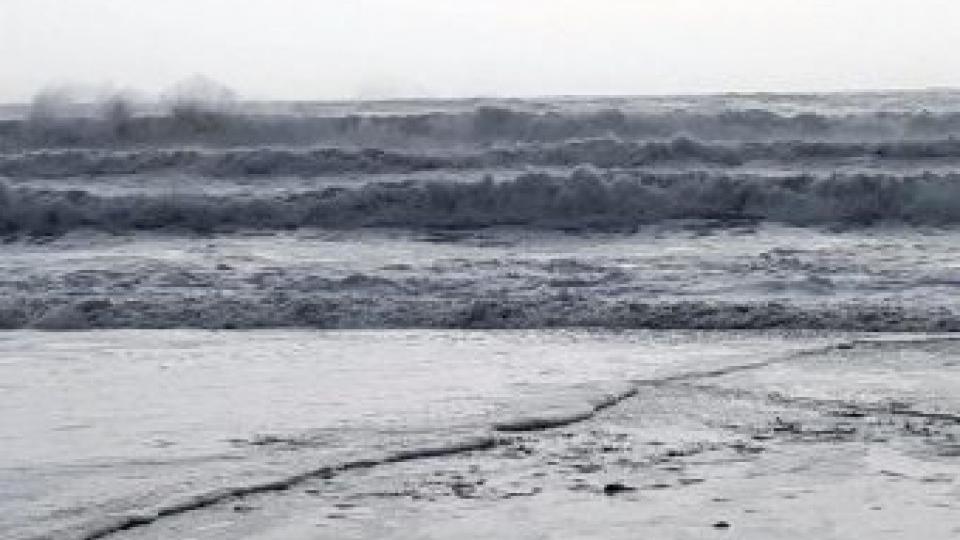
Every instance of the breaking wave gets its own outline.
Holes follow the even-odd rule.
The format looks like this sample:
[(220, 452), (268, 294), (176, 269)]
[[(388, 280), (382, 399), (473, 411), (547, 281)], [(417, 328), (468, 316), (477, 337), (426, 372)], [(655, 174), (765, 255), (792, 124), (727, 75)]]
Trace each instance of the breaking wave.
[(165, 229), (204, 233), (242, 229), (291, 229), (302, 227), (341, 229), (364, 227), (424, 228), (474, 228), (508, 226), (571, 230), (632, 230), (643, 225), (672, 219), (767, 220), (799, 225), (837, 224), (862, 227), (887, 222), (914, 225), (954, 225), (960, 222), (960, 175), (929, 173), (906, 177), (880, 174), (836, 174), (826, 177), (803, 175), (776, 177), (720, 174), (701, 172), (612, 174), (580, 169), (565, 177), (533, 172), (499, 183), (489, 178), (478, 182), (386, 182), (366, 184), (356, 188), (337, 187), (279, 195), (239, 196), (182, 193), (103, 196), (79, 190), (46, 190), (0, 184), (0, 234), (56, 235), (82, 228), (116, 232)]
[(840, 142), (786, 141), (733, 143), (717, 143), (680, 137), (665, 141), (632, 141), (614, 138), (577, 139), (547, 144), (521, 144), (471, 152), (444, 152), (422, 153), (374, 148), (270, 148), (196, 149), (82, 150), (46, 150), (0, 155), (0, 175), (15, 178), (54, 178), (76, 176), (101, 176), (169, 172), (214, 177), (320, 176), (355, 173), (365, 174), (400, 173), (449, 169), (454, 170), (533, 166), (566, 166), (589, 165), (604, 168), (629, 168), (685, 162), (731, 167), (757, 161), (794, 163), (821, 160), (857, 158), (878, 161), (904, 161), (960, 158), (960, 139), (904, 140), (881, 142)]
[(520, 329), (575, 328), (753, 330), (775, 329), (916, 332), (960, 332), (960, 313), (940, 307), (920, 308), (887, 303), (826, 303), (814, 306), (779, 301), (735, 302), (698, 300), (677, 302), (564, 298), (562, 293), (526, 298), (490, 298), (482, 300), (443, 298), (354, 297), (350, 295), (324, 296), (299, 293), (295, 295), (282, 293), (251, 297), (198, 296), (186, 297), (109, 298), (9, 297), (0, 302), (0, 329), (34, 328), (52, 330), (136, 328), (145, 329), (184, 328), (217, 329), (292, 328), (347, 329), (421, 328), (428, 329)]

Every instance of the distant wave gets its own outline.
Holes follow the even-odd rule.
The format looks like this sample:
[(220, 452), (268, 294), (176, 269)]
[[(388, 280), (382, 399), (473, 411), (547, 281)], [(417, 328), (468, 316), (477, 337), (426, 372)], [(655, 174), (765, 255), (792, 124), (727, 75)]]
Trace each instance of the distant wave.
[(920, 160), (960, 158), (960, 140), (952, 138), (926, 141), (842, 142), (781, 141), (744, 143), (719, 143), (680, 138), (667, 141), (631, 141), (607, 138), (569, 140), (554, 144), (522, 144), (476, 152), (438, 152), (428, 153), (377, 149), (325, 148), (295, 149), (273, 148), (193, 149), (147, 149), (123, 151), (93, 150), (47, 150), (0, 155), (0, 175), (15, 178), (56, 178), (60, 177), (126, 175), (161, 172), (217, 177), (320, 176), (357, 173), (364, 174), (534, 166), (566, 166), (589, 165), (604, 168), (629, 168), (687, 162), (732, 167), (755, 161), (802, 163), (812, 160), (859, 158), (871, 160)]
[(4, 156), (0, 156), (0, 175), (15, 178), (57, 178), (61, 177), (127, 175), (167, 171), (185, 174), (218, 177), (297, 176), (305, 177), (352, 173), (370, 174), (421, 171), (445, 168), (463, 168), (483, 165), (480, 160), (444, 158), (374, 149), (355, 150), (332, 148), (301, 150), (262, 148), (225, 150), (155, 149), (122, 152), (82, 150), (40, 151)]
[(771, 140), (775, 139), (876, 140), (911, 138), (938, 138), (960, 135), (960, 112), (882, 112), (828, 115), (809, 113), (788, 115), (760, 109), (730, 110), (708, 113), (681, 110), (651, 113), (625, 111), (613, 108), (591, 112), (532, 112), (497, 106), (477, 106), (474, 110), (384, 115), (347, 114), (339, 116), (248, 114), (198, 107), (148, 115), (135, 115), (125, 107), (103, 106), (98, 114), (76, 117), (29, 113), (28, 118), (0, 121), (0, 148), (72, 147), (150, 145), (180, 143), (199, 143), (221, 145), (282, 144), (341, 144), (478, 143), (501, 141), (556, 141), (578, 137), (608, 137), (662, 139), (684, 136), (713, 140)]
[(0, 184), (0, 234), (58, 235), (74, 229), (94, 229), (115, 232), (164, 229), (205, 233), (243, 229), (291, 229), (301, 227), (340, 229), (364, 227), (425, 228), (475, 228), (505, 226), (571, 230), (632, 230), (647, 224), (674, 219), (767, 220), (799, 225), (837, 224), (855, 226), (894, 223), (913, 225), (954, 225), (960, 222), (960, 175), (923, 174), (905, 177), (885, 175), (835, 175), (823, 178), (801, 175), (782, 177), (739, 176), (705, 173), (637, 173), (631, 176), (610, 175), (580, 169), (565, 177), (532, 172), (504, 182), (415, 182), (373, 183), (354, 188), (338, 187), (280, 195), (245, 196), (174, 194), (100, 196), (77, 190), (44, 190)]

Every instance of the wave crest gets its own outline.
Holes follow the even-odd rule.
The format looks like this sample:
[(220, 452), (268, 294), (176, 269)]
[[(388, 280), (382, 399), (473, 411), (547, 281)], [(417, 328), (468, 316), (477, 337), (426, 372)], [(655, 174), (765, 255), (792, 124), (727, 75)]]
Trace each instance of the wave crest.
[[(0, 121), (0, 148), (73, 147), (109, 147), (147, 144), (200, 143), (217, 145), (342, 143), (354, 144), (463, 143), (486, 143), (498, 141), (558, 141), (573, 137), (673, 138), (682, 135), (711, 140), (769, 140), (778, 139), (877, 140), (909, 138), (935, 138), (960, 135), (960, 112), (862, 112), (854, 114), (780, 113), (762, 109), (724, 110), (709, 113), (690, 110), (643, 112), (610, 108), (592, 111), (539, 112), (499, 105), (481, 105), (469, 110), (443, 111), (443, 104), (438, 102), (436, 112), (369, 115), (348, 112), (327, 116), (292, 113), (275, 114), (238, 112), (236, 106), (231, 109), (177, 105), (161, 111), (139, 112), (131, 104), (113, 100), (84, 115), (50, 114), (35, 110), (22, 119)], [(255, 111), (256, 103), (247, 106)]]
[(214, 149), (151, 149), (130, 151), (46, 150), (0, 156), (0, 176), (15, 178), (55, 178), (75, 176), (105, 176), (168, 172), (221, 178), (287, 176), (310, 177), (349, 174), (409, 173), (419, 171), (512, 168), (529, 166), (564, 167), (587, 165), (603, 168), (635, 168), (662, 164), (695, 163), (721, 167), (734, 167), (757, 161), (768, 162), (805, 163), (812, 160), (861, 159), (877, 161), (910, 161), (960, 158), (960, 139), (881, 142), (831, 142), (785, 141), (729, 144), (707, 142), (682, 137), (667, 141), (631, 141), (607, 138), (569, 140), (554, 144), (526, 144), (495, 148), (477, 152), (450, 152), (418, 153), (384, 149), (324, 148), (293, 149), (275, 148)]
[(672, 219), (767, 220), (799, 225), (838, 224), (856, 226), (890, 223), (917, 225), (952, 225), (960, 223), (960, 176), (929, 174), (907, 177), (880, 175), (835, 175), (825, 178), (802, 175), (783, 177), (739, 176), (705, 173), (635, 173), (628, 175), (607, 174), (581, 169), (565, 177), (532, 172), (504, 182), (414, 182), (374, 183), (355, 188), (336, 187), (283, 195), (242, 196), (187, 194), (100, 196), (77, 190), (45, 190), (0, 184), (0, 234), (58, 235), (70, 230), (87, 228), (115, 232), (165, 229), (209, 232), (250, 228), (260, 229), (389, 227), (412, 228), (472, 228), (507, 226), (575, 230), (632, 230), (643, 225)]

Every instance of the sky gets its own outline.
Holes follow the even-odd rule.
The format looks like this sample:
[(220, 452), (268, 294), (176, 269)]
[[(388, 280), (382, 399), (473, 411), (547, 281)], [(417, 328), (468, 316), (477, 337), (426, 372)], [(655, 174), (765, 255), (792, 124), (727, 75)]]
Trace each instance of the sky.
[(771, 91), (791, 92), (960, 86), (960, 2), (953, 0), (0, 0), (0, 102), (21, 102), (48, 88), (129, 89), (151, 96), (186, 78), (201, 75), (219, 81), (249, 99), (323, 99), (561, 95), (584, 94), (651, 94)]

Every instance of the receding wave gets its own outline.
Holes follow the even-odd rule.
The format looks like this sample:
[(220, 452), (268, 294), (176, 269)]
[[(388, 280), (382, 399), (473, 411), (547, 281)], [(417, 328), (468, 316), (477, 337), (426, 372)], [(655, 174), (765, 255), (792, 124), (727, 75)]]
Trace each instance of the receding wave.
[(441, 444), (388, 452), (382, 455), (294, 471), (266, 479), (182, 495), (153, 505), (114, 513), (107, 516), (96, 517), (68, 528), (46, 532), (24, 540), (95, 540), (137, 527), (147, 525), (161, 519), (211, 506), (221, 502), (267, 492), (283, 491), (312, 478), (332, 476), (346, 471), (424, 458), (445, 456), (472, 451), (486, 450), (495, 446), (498, 442), (494, 436), (477, 436), (451, 440)]
[[(512, 439), (500, 434), (548, 429), (587, 420), (599, 412), (637, 394), (639, 383), (624, 381), (596, 385), (579, 399), (559, 399), (557, 403), (538, 403), (539, 410), (529, 411), (515, 417), (506, 412), (507, 417), (487, 425), (478, 426), (478, 432), (474, 434), (447, 437), (406, 447), (375, 452), (356, 458), (306, 467), (295, 468), (254, 479), (238, 479), (231, 485), (201, 487), (154, 502), (136, 503), (125, 509), (115, 510), (107, 515), (96, 515), (87, 519), (77, 519), (72, 525), (26, 537), (25, 540), (95, 540), (126, 530), (150, 524), (164, 518), (208, 507), (227, 500), (232, 500), (267, 492), (283, 491), (314, 478), (330, 478), (349, 471), (402, 462), (487, 450), (512, 443)], [(560, 413), (554, 406), (576, 413)]]
[(373, 183), (354, 188), (336, 187), (282, 195), (238, 196), (181, 193), (102, 196), (79, 190), (48, 190), (0, 185), (0, 234), (56, 235), (79, 228), (116, 232), (165, 229), (205, 233), (249, 228), (278, 230), (305, 227), (341, 229), (364, 227), (424, 228), (474, 228), (505, 226), (574, 230), (632, 230), (649, 223), (678, 219), (767, 220), (799, 225), (840, 224), (856, 226), (890, 223), (917, 225), (953, 225), (960, 222), (960, 175), (923, 174), (909, 177), (863, 174), (818, 177), (803, 175), (782, 177), (740, 176), (706, 173), (640, 173), (624, 176), (581, 169), (566, 177), (533, 172), (505, 182), (413, 182)]
[(731, 143), (708, 142), (681, 137), (665, 141), (633, 141), (615, 138), (574, 139), (557, 143), (504, 146), (477, 152), (443, 152), (423, 153), (372, 148), (315, 148), (151, 149), (119, 151), (85, 149), (31, 151), (0, 156), (0, 175), (15, 178), (56, 178), (60, 177), (126, 175), (161, 172), (218, 177), (318, 176), (348, 174), (402, 173), (448, 169), (456, 170), (532, 166), (565, 166), (590, 165), (603, 168), (630, 168), (687, 162), (732, 167), (758, 161), (791, 163), (856, 158), (877, 161), (910, 161), (960, 158), (960, 139), (904, 140), (881, 142), (844, 142), (786, 141)]

